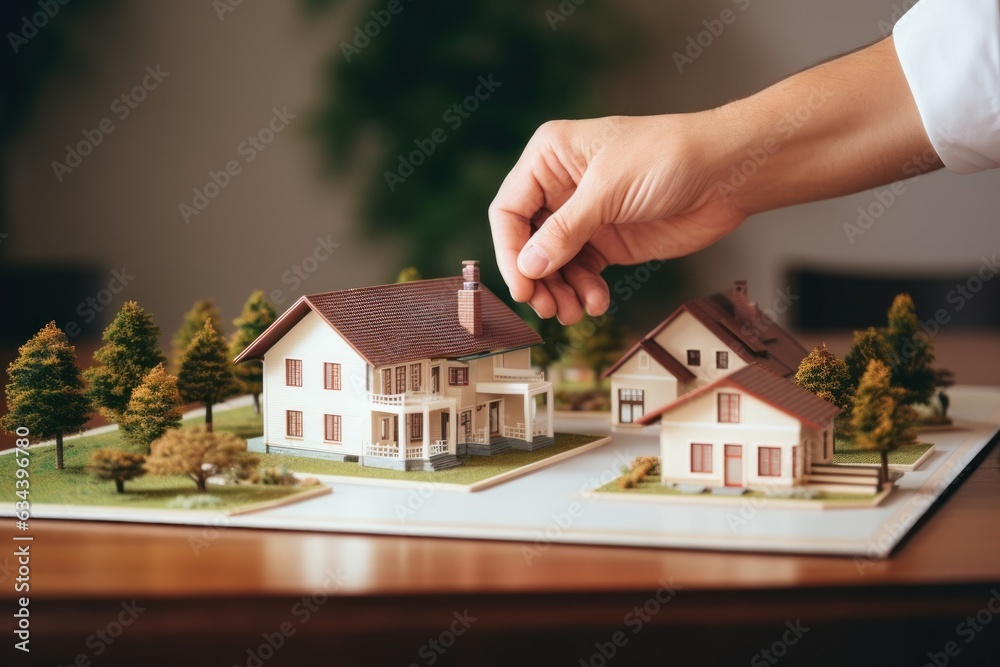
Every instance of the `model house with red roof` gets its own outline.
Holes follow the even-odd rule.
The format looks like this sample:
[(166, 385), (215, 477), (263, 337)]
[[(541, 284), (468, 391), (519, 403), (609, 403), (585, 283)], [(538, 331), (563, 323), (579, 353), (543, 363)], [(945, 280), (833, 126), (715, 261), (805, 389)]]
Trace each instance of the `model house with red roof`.
[[(833, 469), (833, 420), (840, 409), (761, 365), (750, 363), (739, 369), (691, 391), (637, 419), (639, 425), (661, 423), (661, 478), (664, 483), (703, 486), (709, 488), (731, 487), (772, 491), (777, 488), (798, 486), (811, 481), (825, 481), (820, 473), (828, 474), (830, 482), (842, 482)], [(871, 490), (855, 486), (858, 491)]]
[(250, 446), (257, 451), (311, 456), (403, 470), (437, 470), (459, 464), (456, 454), (492, 454), (513, 448), (533, 450), (553, 443), (552, 385), (530, 367), (530, 348), (542, 342), (539, 336), (494, 294), (480, 284), (478, 261), (465, 261), (462, 276), (359, 288), (303, 296), (237, 357), (236, 362), (263, 361), (263, 436)]
[(611, 379), (611, 422), (614, 429), (639, 426), (641, 418), (647, 413), (670, 403), (686, 393), (707, 385), (750, 364), (759, 365), (782, 377), (791, 377), (808, 352), (789, 332), (761, 313), (757, 303), (749, 300), (746, 281), (739, 280), (731, 289), (684, 303), (665, 320), (645, 336), (602, 375)]

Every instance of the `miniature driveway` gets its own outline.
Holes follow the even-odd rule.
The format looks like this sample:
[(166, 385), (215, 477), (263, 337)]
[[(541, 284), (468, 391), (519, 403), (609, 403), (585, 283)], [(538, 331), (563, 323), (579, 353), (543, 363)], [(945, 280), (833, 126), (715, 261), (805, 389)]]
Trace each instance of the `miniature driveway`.
[[(816, 510), (782, 507), (780, 499), (742, 498), (739, 503), (686, 504), (608, 499), (587, 492), (617, 476), (634, 456), (659, 454), (657, 427), (637, 432), (613, 433), (613, 442), (481, 492), (467, 493), (435, 488), (433, 483), (416, 483), (411, 487), (379, 487), (337, 480), (333, 494), (253, 514), (230, 517), (230, 526), (517, 540), (528, 542), (523, 552), (528, 561), (552, 542), (611, 544), (860, 555), (872, 558), (884, 557), (995, 434), (1000, 423), (1000, 393), (995, 389), (956, 386), (951, 392), (956, 430), (929, 433), (927, 439), (936, 444), (935, 452), (919, 471), (906, 473), (898, 483), (899, 490), (878, 507)], [(605, 419), (558, 417), (556, 431), (607, 434), (610, 430)]]

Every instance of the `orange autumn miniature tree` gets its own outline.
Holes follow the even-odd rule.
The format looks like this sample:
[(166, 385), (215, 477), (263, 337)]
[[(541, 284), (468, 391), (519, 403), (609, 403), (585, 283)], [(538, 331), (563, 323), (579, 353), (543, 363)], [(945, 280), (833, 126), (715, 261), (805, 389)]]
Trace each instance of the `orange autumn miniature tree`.
[(856, 389), (850, 425), (853, 437), (853, 444), (856, 449), (879, 452), (881, 462), (882, 482), (888, 481), (888, 453), (903, 445), (912, 444), (916, 434), (908, 427), (913, 420), (912, 409), (905, 404), (905, 391), (892, 385), (889, 367), (881, 361), (871, 360)]
[(56, 444), (56, 469), (64, 469), (63, 439), (65, 434), (78, 432), (91, 417), (92, 405), (85, 392), (83, 377), (77, 365), (76, 351), (63, 331), (52, 321), (19, 349), (19, 357), (8, 366), (9, 384), (5, 387), (8, 412), (0, 421), (0, 427), (10, 433), (17, 433), (19, 429), (28, 429), (32, 443), (54, 437)]
[(126, 452), (111, 448), (104, 448), (92, 452), (88, 469), (97, 479), (114, 481), (117, 493), (124, 493), (124, 482), (132, 480), (145, 474), (145, 457), (141, 454)]
[(177, 385), (177, 378), (166, 371), (161, 362), (146, 375), (141, 385), (135, 389), (123, 415), (119, 421), (119, 427), (126, 442), (148, 448), (150, 443), (162, 436), (168, 429), (180, 427), (182, 414), (181, 405), (182, 400)]
[(199, 492), (207, 492), (206, 482), (209, 477), (223, 471), (247, 458), (245, 441), (233, 434), (225, 432), (214, 433), (203, 428), (170, 430), (163, 436), (151, 444), (151, 454), (146, 461), (146, 469), (150, 474), (162, 476), (179, 475), (187, 476), (194, 481)]

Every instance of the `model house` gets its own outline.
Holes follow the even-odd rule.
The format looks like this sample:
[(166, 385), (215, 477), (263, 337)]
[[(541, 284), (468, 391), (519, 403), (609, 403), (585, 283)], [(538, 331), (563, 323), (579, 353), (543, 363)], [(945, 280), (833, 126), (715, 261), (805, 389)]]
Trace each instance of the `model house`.
[(541, 338), (498, 298), (480, 284), (478, 261), (465, 261), (462, 276), (361, 288), (303, 296), (236, 358), (236, 362), (263, 361), (263, 437), (252, 444), (256, 450), (358, 462), (364, 465), (401, 469), (439, 469), (458, 464), (456, 454), (492, 454), (512, 448), (533, 450), (553, 443), (552, 385), (530, 367), (530, 347), (540, 343)]
[(771, 490), (775, 488), (796, 486), (818, 479), (820, 471), (833, 473), (827, 466), (833, 461), (833, 420), (840, 409), (763, 366), (751, 363), (708, 384), (688, 392), (638, 419), (640, 426), (660, 422), (662, 482), (678, 484)]
[(790, 333), (762, 314), (756, 302), (749, 301), (746, 281), (740, 280), (729, 290), (684, 303), (665, 320), (645, 336), (602, 375), (611, 378), (612, 428), (636, 426), (645, 414), (670, 403), (680, 396), (711, 383), (750, 364), (757, 364), (782, 377), (792, 376), (807, 352)]

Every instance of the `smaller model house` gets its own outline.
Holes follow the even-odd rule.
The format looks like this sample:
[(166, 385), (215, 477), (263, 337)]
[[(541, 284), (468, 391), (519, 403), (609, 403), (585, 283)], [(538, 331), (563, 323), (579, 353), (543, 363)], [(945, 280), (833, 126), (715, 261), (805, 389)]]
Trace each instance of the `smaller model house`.
[(748, 364), (742, 368), (692, 391), (641, 417), (637, 422), (641, 425), (661, 422), (661, 466), (663, 483), (753, 489), (772, 491), (777, 488), (798, 486), (810, 480), (815, 466), (833, 464), (833, 420), (840, 409), (760, 365)]
[(236, 358), (236, 362), (263, 361), (264, 436), (251, 444), (254, 450), (359, 462), (364, 465), (400, 469), (440, 469), (458, 464), (457, 453), (488, 455), (513, 448), (531, 450), (553, 443), (552, 385), (530, 367), (530, 349), (542, 339), (496, 296), (480, 285), (478, 261), (466, 261), (462, 276), (345, 290), (302, 297)]
[(611, 378), (611, 421), (613, 429), (637, 426), (644, 415), (749, 364), (760, 365), (783, 377), (793, 375), (808, 352), (790, 333), (762, 314), (756, 302), (749, 301), (746, 281), (738, 280), (730, 290), (684, 303), (665, 320), (645, 336), (602, 375)]

